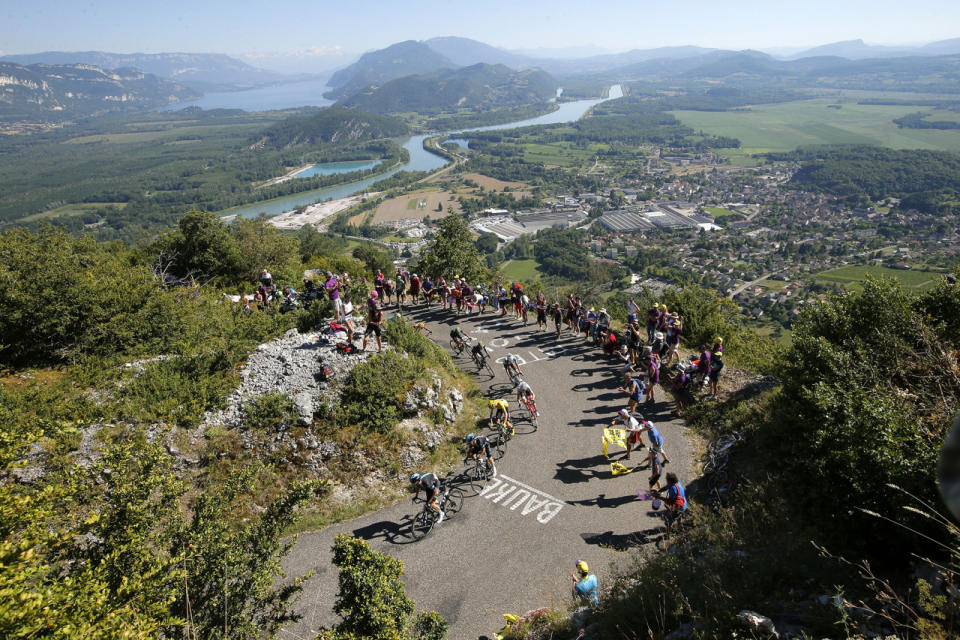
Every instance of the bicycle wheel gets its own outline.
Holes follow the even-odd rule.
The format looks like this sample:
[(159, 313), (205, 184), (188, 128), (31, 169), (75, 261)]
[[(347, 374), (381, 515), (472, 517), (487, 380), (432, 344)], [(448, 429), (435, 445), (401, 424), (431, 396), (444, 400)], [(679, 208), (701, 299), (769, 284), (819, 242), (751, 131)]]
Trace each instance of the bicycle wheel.
[(429, 533), (433, 526), (435, 520), (434, 516), (425, 509), (416, 515), (411, 524), (411, 534), (415, 540), (419, 540)]
[(461, 490), (457, 489), (451, 489), (449, 494), (443, 506), (444, 511), (447, 516), (451, 517), (457, 513), (462, 507), (465, 496)]
[(483, 365), (487, 372), (491, 377), (494, 377), (494, 372), (490, 364), (490, 358), (484, 358), (483, 361)]
[(452, 351), (458, 354), (460, 353), (462, 349), (460, 347), (457, 342), (457, 341), (452, 338), (451, 338), (449, 342)]
[(538, 426), (538, 413), (535, 404), (527, 402), (527, 408), (530, 414), (530, 421), (534, 426), (535, 430)]

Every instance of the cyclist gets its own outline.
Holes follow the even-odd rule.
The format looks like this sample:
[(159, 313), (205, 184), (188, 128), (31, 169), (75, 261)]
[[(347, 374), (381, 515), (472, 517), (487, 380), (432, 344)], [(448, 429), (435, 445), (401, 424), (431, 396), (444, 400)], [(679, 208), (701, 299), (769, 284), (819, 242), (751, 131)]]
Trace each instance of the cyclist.
[(477, 340), (471, 351), (472, 356), (478, 367), (482, 367), (482, 361), (491, 356), (491, 354), (489, 350), (481, 340)]
[[(517, 397), (518, 404), (520, 405), (521, 409), (525, 406), (524, 399), (525, 396), (531, 406), (535, 408), (535, 395), (530, 385), (525, 380), (519, 380), (519, 381), (516, 387)], [(535, 416), (539, 417), (539, 411), (535, 409)]]
[(500, 399), (492, 399), (487, 403), (490, 410), (489, 423), (491, 427), (502, 424), (505, 428), (509, 428), (512, 436), (514, 433), (514, 429), (509, 417), (509, 406), (506, 400)]
[(589, 574), (589, 568), (586, 562), (581, 560), (576, 565), (577, 575), (572, 576), (574, 595), (583, 601), (593, 605), (599, 605), (598, 590), (598, 583), (597, 578), (594, 574)]
[(460, 327), (455, 327), (450, 330), (450, 337), (456, 344), (459, 351), (460, 351), (464, 348), (466, 336)]
[(520, 367), (519, 358), (515, 355), (509, 352), (504, 358), (502, 363), (509, 378), (516, 384), (515, 377), (518, 381), (523, 374), (519, 367)]
[(444, 520), (444, 514), (437, 502), (440, 488), (440, 481), (435, 474), (431, 473), (422, 474), (414, 473), (409, 476), (410, 481), (414, 486), (414, 492), (413, 502), (416, 502), (420, 490), (423, 489), (425, 493), (425, 500), (428, 504), (438, 515), (437, 525)]
[(621, 409), (610, 423), (610, 427), (614, 426), (619, 422), (623, 423), (626, 433), (626, 454), (624, 459), (630, 459), (632, 449), (640, 442), (641, 424), (633, 417), (627, 409)]
[(493, 476), (497, 476), (497, 470), (492, 455), (490, 442), (486, 436), (478, 436), (471, 433), (465, 437), (465, 442), (469, 448), (469, 457), (476, 459), (481, 453), (485, 455), (487, 465), (491, 470)]

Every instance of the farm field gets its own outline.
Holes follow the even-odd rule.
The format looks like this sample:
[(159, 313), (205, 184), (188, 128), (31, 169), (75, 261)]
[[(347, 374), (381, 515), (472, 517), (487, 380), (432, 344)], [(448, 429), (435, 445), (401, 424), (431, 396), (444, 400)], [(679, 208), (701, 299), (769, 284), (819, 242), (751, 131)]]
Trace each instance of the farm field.
[(600, 144), (591, 144), (586, 147), (579, 147), (571, 143), (561, 142), (545, 144), (524, 142), (523, 145), (525, 162), (542, 163), (546, 165), (567, 168), (583, 167), (588, 168), (592, 165), (599, 150), (606, 150), (609, 146)]
[[(901, 129), (891, 121), (896, 118), (923, 109), (915, 105), (864, 105), (833, 99), (815, 99), (768, 105), (759, 105), (736, 111), (714, 112), (679, 110), (670, 112), (684, 124), (710, 134), (739, 138), (743, 147), (730, 155), (739, 158), (746, 154), (773, 151), (787, 151), (803, 145), (846, 143), (867, 144), (897, 148), (926, 149), (960, 151), (960, 131)], [(841, 109), (827, 108), (832, 104), (840, 104)]]
[(862, 290), (862, 282), (868, 275), (878, 278), (892, 278), (898, 280), (904, 289), (910, 291), (922, 291), (932, 288), (942, 274), (934, 271), (903, 270), (877, 266), (855, 265), (850, 265), (814, 274), (814, 281), (829, 284), (838, 284), (848, 289), (856, 291)]
[(385, 201), (377, 209), (372, 219), (373, 223), (397, 220), (407, 218), (421, 219), (428, 216), (432, 219), (439, 219), (448, 215), (447, 208), (451, 205), (456, 213), (460, 211), (459, 203), (450, 199), (453, 194), (446, 191), (422, 191), (417, 193), (405, 195)]
[(518, 198), (529, 195), (530, 185), (520, 182), (510, 182), (501, 180), (477, 173), (466, 173), (460, 177), (465, 180), (471, 180), (476, 183), (487, 191), (493, 191), (502, 192), (505, 188), (509, 188), (512, 193)]
[(503, 263), (499, 268), (509, 280), (518, 280), (526, 283), (537, 279), (542, 276), (537, 270), (538, 264), (536, 260), (530, 259), (524, 260), (510, 260)]

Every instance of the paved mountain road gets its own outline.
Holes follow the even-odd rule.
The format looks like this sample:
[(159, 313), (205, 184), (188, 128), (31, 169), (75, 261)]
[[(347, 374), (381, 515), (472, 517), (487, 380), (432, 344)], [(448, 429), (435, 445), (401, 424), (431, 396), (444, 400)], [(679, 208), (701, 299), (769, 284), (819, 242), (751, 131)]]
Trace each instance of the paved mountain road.
[[(624, 552), (659, 537), (663, 522), (635, 492), (647, 486), (648, 470), (613, 477), (602, 451), (602, 430), (626, 403), (627, 396), (619, 391), (619, 362), (566, 331), (557, 339), (552, 331), (538, 333), (534, 323), (524, 328), (511, 314), (502, 319), (492, 313), (456, 317), (436, 307), (405, 309), (408, 319), (426, 321), (436, 342), (448, 347), (450, 329), (456, 323), (471, 335), (482, 338), (497, 359), (511, 351), (524, 359), (524, 376), (534, 389), (541, 415), (537, 431), (523, 419), (503, 367), (493, 362), (494, 376), (479, 374), (478, 381), (488, 394), (508, 398), (518, 433), (497, 465), (499, 474), (481, 493), (467, 498), (461, 511), (415, 544), (408, 534), (408, 519), (422, 507), (407, 500), (355, 520), (303, 535), (282, 564), (292, 577), (314, 569), (318, 574), (306, 583), (298, 608), (305, 617), (282, 632), (286, 638), (313, 638), (320, 627), (337, 623), (332, 610), (337, 588), (337, 569), (330, 562), (330, 550), (335, 534), (346, 532), (367, 539), (373, 547), (404, 561), (406, 590), (420, 610), (437, 610), (451, 623), (449, 638), (460, 640), (489, 636), (502, 625), (501, 614), (570, 602), (570, 574), (577, 560), (586, 560), (604, 587), (613, 567), (631, 563), (634, 554)], [(660, 388), (656, 405), (644, 413), (663, 433), (671, 469), (686, 483), (690, 479), (691, 451), (682, 421), (674, 415), (672, 397)], [(467, 355), (455, 358), (463, 368), (476, 369)], [(646, 451), (635, 451), (630, 462), (643, 463)], [(623, 451), (613, 446), (610, 459), (621, 460)]]

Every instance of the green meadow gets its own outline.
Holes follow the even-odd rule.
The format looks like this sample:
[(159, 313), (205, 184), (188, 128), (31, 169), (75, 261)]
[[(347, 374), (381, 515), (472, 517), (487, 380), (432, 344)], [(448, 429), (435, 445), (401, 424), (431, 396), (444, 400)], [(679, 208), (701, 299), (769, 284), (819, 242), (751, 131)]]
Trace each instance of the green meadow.
[[(790, 150), (805, 145), (846, 143), (853, 144), (866, 144), (896, 148), (925, 149), (960, 151), (960, 131), (927, 130), (900, 128), (892, 121), (906, 114), (928, 109), (914, 105), (862, 105), (843, 99), (813, 99), (785, 103), (753, 106), (738, 110), (718, 112), (679, 110), (670, 112), (685, 125), (708, 134), (733, 137), (741, 140), (742, 148), (736, 155)], [(828, 105), (840, 105), (839, 110)]]
[(877, 278), (892, 278), (898, 281), (905, 290), (922, 291), (932, 288), (943, 274), (939, 272), (927, 271), (894, 269), (878, 266), (856, 265), (849, 265), (842, 267), (818, 273), (813, 277), (816, 282), (828, 284), (838, 284), (847, 289), (858, 291), (862, 289), (862, 283), (868, 275)]

